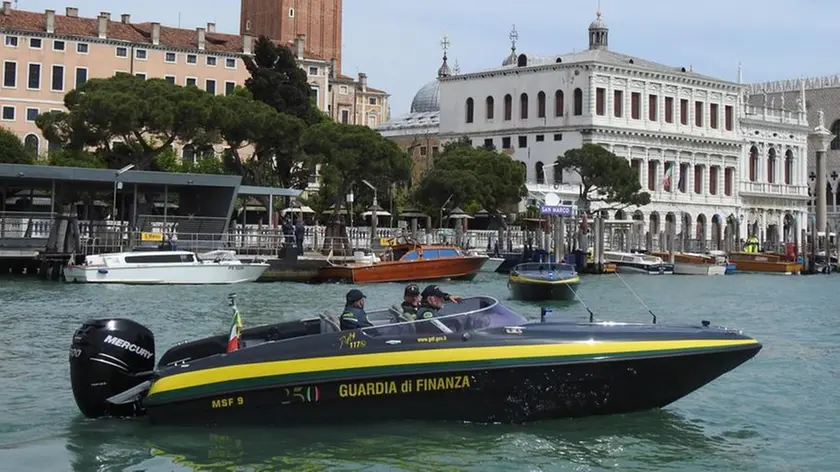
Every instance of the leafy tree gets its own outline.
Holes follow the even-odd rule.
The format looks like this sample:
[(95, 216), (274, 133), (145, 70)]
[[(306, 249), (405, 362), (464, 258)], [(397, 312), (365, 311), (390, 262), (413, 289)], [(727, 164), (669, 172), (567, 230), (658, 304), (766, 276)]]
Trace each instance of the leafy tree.
[(183, 142), (206, 142), (218, 123), (214, 122), (213, 104), (215, 97), (193, 86), (181, 87), (162, 79), (144, 80), (129, 74), (121, 73), (107, 79), (93, 79), (65, 95), (64, 101), (67, 111), (50, 112), (40, 116), (35, 122), (48, 140), (58, 142), (65, 148), (80, 150), (93, 146), (114, 167), (130, 162), (141, 170), (152, 169), (155, 157), (170, 147), (175, 140)]
[(50, 152), (47, 159), (47, 165), (63, 167), (103, 168), (108, 168), (107, 164), (103, 158), (98, 154), (82, 150), (71, 149), (69, 148)]
[(219, 125), (219, 134), (229, 147), (224, 157), (225, 167), (230, 172), (242, 175), (245, 182), (255, 185), (272, 186), (279, 186), (302, 189), (306, 187), (311, 170), (310, 162), (302, 151), (301, 142), (306, 126), (303, 121), (291, 115), (278, 112), (267, 104), (254, 100), (248, 90), (238, 89), (234, 94), (216, 98), (216, 120)]
[(199, 156), (195, 162), (185, 161), (179, 159), (173, 148), (161, 152), (155, 159), (155, 167), (161, 171), (190, 173), (201, 174), (224, 174), (223, 162), (212, 154), (203, 154)]
[(270, 106), (279, 112), (294, 116), (304, 121), (308, 126), (324, 121), (325, 117), (318, 109), (312, 98), (313, 91), (309, 84), (306, 72), (299, 67), (296, 59), (290, 48), (276, 44), (262, 35), (255, 44), (253, 56), (244, 58), (246, 66), (252, 76), (244, 83), (255, 99)]
[[(304, 136), (304, 150), (321, 164), (321, 184), (322, 204), (329, 202), (340, 205), (344, 203), (344, 196), (353, 188), (355, 194), (360, 196), (359, 200), (372, 201), (372, 192), (361, 181), (366, 180), (376, 187), (378, 195), (385, 196), (391, 183), (407, 182), (411, 175), (412, 162), (410, 156), (398, 147), (396, 143), (385, 138), (374, 130), (364, 126), (343, 124), (327, 121), (309, 128)], [(341, 221), (336, 213), (333, 223), (338, 225), (340, 230)]]
[(21, 140), (16, 134), (9, 130), (4, 128), (0, 128), (0, 163), (19, 164), (33, 164), (35, 160), (36, 156), (31, 152), (25, 148)]
[(579, 196), (585, 211), (590, 211), (592, 202), (599, 202), (608, 209), (618, 209), (630, 206), (642, 206), (650, 203), (650, 195), (646, 192), (641, 192), (641, 186), (637, 172), (632, 168), (627, 160), (616, 155), (599, 145), (593, 144), (584, 144), (581, 148), (571, 149), (557, 159), (556, 168), (571, 171), (577, 173), (581, 182), (580, 192)]
[(444, 146), (444, 151), (435, 159), (435, 167), (426, 174), (419, 184), (414, 196), (416, 201), (425, 207), (427, 211), (438, 211), (452, 194), (449, 206), (467, 207), (473, 204), (482, 207), (504, 227), (505, 223), (500, 213), (508, 206), (518, 204), (527, 194), (525, 183), (525, 169), (521, 164), (502, 153), (482, 148), (474, 148), (469, 142), (462, 139)]

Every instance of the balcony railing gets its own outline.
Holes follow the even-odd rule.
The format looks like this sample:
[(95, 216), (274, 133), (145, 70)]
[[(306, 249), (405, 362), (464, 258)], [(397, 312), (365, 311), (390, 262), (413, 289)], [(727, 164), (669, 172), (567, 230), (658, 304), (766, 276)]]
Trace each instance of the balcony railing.
[(761, 182), (741, 182), (741, 186), (740, 189), (741, 193), (766, 194), (767, 195), (806, 197), (808, 196), (807, 187), (803, 186), (798, 186), (786, 184)]

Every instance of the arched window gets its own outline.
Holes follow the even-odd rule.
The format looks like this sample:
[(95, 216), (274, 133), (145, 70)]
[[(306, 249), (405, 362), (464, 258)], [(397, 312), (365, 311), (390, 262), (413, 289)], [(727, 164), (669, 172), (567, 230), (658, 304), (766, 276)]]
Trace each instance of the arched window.
[(767, 161), (767, 183), (775, 183), (776, 163), (776, 150), (771, 147), (768, 152)]
[(758, 150), (756, 146), (752, 146), (750, 150), (749, 167), (749, 178), (750, 182), (757, 182), (758, 163)]
[(474, 101), (472, 97), (468, 97), (466, 101), (466, 123), (473, 123), (474, 121)]
[(583, 94), (581, 88), (576, 88), (574, 91), (574, 116), (581, 116), (583, 113)]
[(528, 117), (528, 96), (526, 93), (522, 93), (520, 97), (520, 118), (523, 119), (527, 119)]
[(25, 149), (32, 154), (36, 156), (39, 152), (39, 139), (37, 135), (33, 134), (30, 134), (25, 137), (24, 144)]
[(512, 118), (512, 97), (510, 94), (506, 94), (504, 98), (504, 120), (509, 122)]
[(197, 157), (196, 153), (195, 148), (192, 144), (188, 144), (183, 148), (182, 159), (183, 163), (195, 163)]
[(538, 108), (537, 112), (538, 114), (538, 118), (545, 118), (546, 114), (546, 96), (544, 92), (540, 91), (537, 96), (538, 102)]
[(556, 90), (555, 95), (555, 117), (560, 117), (564, 115), (564, 94), (562, 90)]
[(830, 144), (830, 150), (840, 150), (840, 120), (833, 121), (830, 131), (834, 137)]
[(486, 98), (486, 119), (490, 120), (494, 119), (494, 99), (491, 95)]
[(527, 56), (524, 54), (520, 54), (517, 59), (517, 66), (520, 67), (526, 67), (527, 65)]
[(794, 161), (792, 150), (788, 149), (785, 154), (784, 175), (784, 183), (790, 185), (792, 182), (792, 177)]
[(535, 166), (536, 172), (536, 180), (537, 184), (545, 184), (545, 171), (543, 163), (540, 161), (538, 161)]

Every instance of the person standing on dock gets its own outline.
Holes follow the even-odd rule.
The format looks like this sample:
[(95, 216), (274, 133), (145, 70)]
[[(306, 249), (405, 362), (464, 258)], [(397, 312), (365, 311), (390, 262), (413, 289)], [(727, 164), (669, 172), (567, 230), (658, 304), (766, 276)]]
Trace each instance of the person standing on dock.
[(363, 327), (368, 327), (373, 326), (368, 319), (364, 307), (366, 297), (359, 289), (353, 289), (346, 293), (346, 303), (343, 313), (340, 318), (340, 326), (341, 330), (351, 330)]
[(294, 234), (296, 245), (298, 255), (303, 255), (303, 245), (305, 233), (305, 227), (302, 218), (298, 218), (295, 225), (294, 230)]

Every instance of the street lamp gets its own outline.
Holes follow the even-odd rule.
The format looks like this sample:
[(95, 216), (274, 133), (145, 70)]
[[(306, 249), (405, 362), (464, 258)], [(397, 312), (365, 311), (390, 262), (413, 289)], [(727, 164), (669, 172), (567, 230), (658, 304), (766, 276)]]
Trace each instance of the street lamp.
[[(133, 164), (129, 164), (115, 172), (114, 187), (114, 191), (112, 213), (112, 221), (116, 221), (117, 192), (117, 190), (122, 188), (122, 182), (119, 181), (119, 177), (126, 172), (133, 169), (136, 166)], [(163, 203), (166, 204), (166, 202)]]
[(362, 179), (362, 182), (371, 189), (372, 189), (374, 193), (373, 202), (371, 210), (372, 211), (371, 218), (371, 242), (376, 241), (376, 232), (378, 224), (377, 215), (377, 207), (378, 203), (377, 198), (377, 191), (376, 187), (366, 180)]
[(446, 206), (454, 196), (454, 194), (451, 194), (442, 206), (440, 210), (440, 228), (443, 229), (443, 212)]

